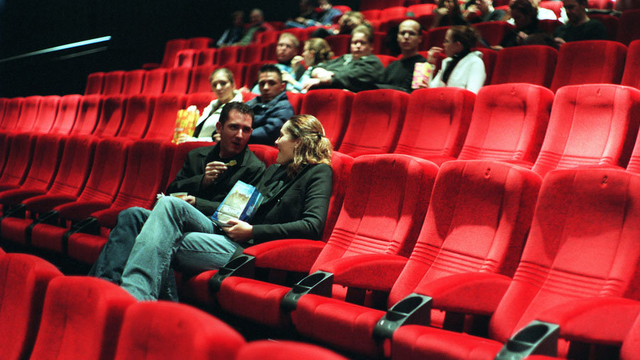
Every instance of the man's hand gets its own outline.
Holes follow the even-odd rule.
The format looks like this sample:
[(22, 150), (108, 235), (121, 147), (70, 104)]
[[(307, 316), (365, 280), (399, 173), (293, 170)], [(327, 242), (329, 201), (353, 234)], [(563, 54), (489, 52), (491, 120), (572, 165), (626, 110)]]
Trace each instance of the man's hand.
[(223, 229), (227, 235), (237, 243), (243, 243), (253, 238), (253, 226), (246, 222), (236, 219), (232, 219), (227, 222), (230, 226), (226, 227), (223, 227)]
[(559, 37), (557, 37), (554, 39), (556, 44), (559, 46), (560, 46), (566, 43), (567, 42), (563, 39)]
[(302, 85), (302, 92), (305, 92), (315, 87), (319, 86), (321, 82), (320, 81), (319, 79), (308, 79), (304, 81)]
[(222, 173), (227, 169), (226, 165), (222, 162), (214, 161), (207, 164), (205, 168), (205, 172), (202, 181), (202, 186), (206, 187), (211, 185), (220, 175)]
[(284, 71), (281, 72), (282, 76), (282, 79), (283, 81), (288, 83), (292, 83), (292, 84), (296, 82), (295, 78), (288, 72)]
[(195, 196), (189, 195), (187, 195), (182, 197), (182, 199), (188, 203), (193, 206), (195, 206), (196, 202), (196, 200)]

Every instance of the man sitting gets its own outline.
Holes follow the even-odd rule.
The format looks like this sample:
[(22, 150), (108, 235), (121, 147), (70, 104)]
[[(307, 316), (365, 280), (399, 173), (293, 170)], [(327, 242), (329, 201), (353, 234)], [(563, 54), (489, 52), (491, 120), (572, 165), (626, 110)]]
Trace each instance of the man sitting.
[(378, 84), (378, 88), (383, 89), (395, 89), (410, 92), (413, 90), (411, 86), (415, 64), (427, 62), (425, 58), (417, 52), (422, 41), (421, 25), (415, 20), (409, 19), (402, 22), (399, 26), (397, 41), (402, 53), (402, 58), (389, 64), (382, 75), (382, 82)]
[(554, 36), (557, 44), (561, 45), (567, 42), (586, 40), (606, 40), (607, 36), (606, 29), (600, 21), (591, 19), (587, 16), (586, 9), (588, 5), (588, 0), (563, 0), (563, 4), (568, 17), (567, 23), (557, 28), (554, 32)]

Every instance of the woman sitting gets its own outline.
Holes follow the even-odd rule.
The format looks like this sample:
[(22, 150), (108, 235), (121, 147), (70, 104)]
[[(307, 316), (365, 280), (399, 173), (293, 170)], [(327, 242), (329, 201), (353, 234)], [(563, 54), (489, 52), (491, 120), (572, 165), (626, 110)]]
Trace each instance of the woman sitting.
[(298, 91), (302, 91), (304, 82), (310, 79), (312, 72), (316, 67), (321, 66), (327, 61), (331, 59), (334, 55), (328, 43), (323, 38), (313, 38), (306, 41), (303, 50), (302, 56), (296, 56), (292, 61), (292, 65), (296, 70), (298, 66), (302, 66), (301, 62), (304, 61), (304, 63), (307, 68), (301, 77), (299, 81), (293, 84), (294, 88)]
[(486, 72), (481, 52), (470, 50), (475, 46), (479, 39), (479, 34), (474, 28), (467, 26), (453, 26), (446, 33), (443, 45), (444, 49), (439, 47), (432, 47), (428, 53), (428, 62), (432, 64), (437, 64), (437, 54), (444, 50), (447, 57), (442, 62), (441, 68), (429, 83), (429, 87), (457, 87), (466, 89), (475, 93), (483, 86), (486, 78)]
[(310, 115), (299, 115), (291, 118), (283, 126), (276, 144), (278, 148), (277, 163), (269, 167), (255, 188), (265, 197), (250, 223), (236, 219), (228, 220), (228, 226), (219, 227), (209, 218), (183, 200), (172, 197), (164, 197), (159, 200), (138, 235), (123, 272), (121, 286), (139, 300), (156, 300), (162, 295), (176, 300), (174, 287), (175, 281), (171, 267), (190, 272), (200, 272), (221, 267), (246, 246), (277, 239), (292, 238), (321, 239), (332, 189), (331, 143), (324, 135), (324, 129), (318, 120)]
[(468, 24), (463, 16), (459, 5), (457, 0), (439, 0), (438, 6), (434, 11), (435, 17), (432, 23), (431, 28), (447, 26), (464, 25)]
[[(178, 143), (190, 141), (220, 141), (220, 135), (215, 133), (216, 129), (216, 125), (220, 117), (224, 105), (230, 102), (243, 102), (243, 98), (241, 92), (235, 89), (235, 80), (232, 72), (225, 68), (219, 68), (210, 75), (210, 81), (212, 89), (216, 97), (204, 110), (196, 123), (196, 127), (193, 136), (189, 136), (183, 133), (178, 140)], [(189, 109), (196, 111), (192, 106)]]

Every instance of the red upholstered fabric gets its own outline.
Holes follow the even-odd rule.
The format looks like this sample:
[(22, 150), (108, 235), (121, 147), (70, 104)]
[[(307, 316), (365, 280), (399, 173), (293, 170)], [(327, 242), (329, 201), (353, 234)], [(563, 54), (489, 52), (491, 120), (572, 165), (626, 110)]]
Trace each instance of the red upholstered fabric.
[(197, 62), (197, 66), (202, 66), (211, 65), (215, 64), (215, 62), (217, 58), (217, 49), (201, 49), (198, 53), (196, 61)]
[(213, 71), (219, 67), (216, 65), (210, 65), (208, 66), (202, 66), (194, 68), (191, 73), (190, 83), (188, 93), (190, 94), (200, 92), (211, 92), (211, 85), (209, 79), (210, 76)]
[(84, 95), (90, 95), (101, 94), (104, 80), (104, 72), (96, 72), (88, 75)]
[[(617, 40), (618, 29), (620, 28), (620, 18), (616, 16), (607, 14), (597, 14), (590, 11), (589, 16), (590, 20), (591, 19), (597, 20), (603, 23), (605, 27), (607, 34), (607, 40)], [(613, 3), (607, 0), (602, 1), (606, 3), (612, 4)], [(600, 1), (602, 0), (595, 0)]]
[(11, 136), (11, 144), (3, 173), (0, 177), (0, 191), (6, 190), (19, 187), (25, 179), (30, 167), (35, 143), (35, 136), (29, 133), (19, 133)]
[(335, 35), (329, 36), (325, 38), (335, 56), (341, 56), (350, 52), (350, 35), (344, 34), (340, 35)]
[[(273, 146), (258, 144), (249, 144), (249, 149), (263, 162), (264, 162), (267, 167), (271, 165), (276, 163), (276, 160), (278, 152), (277, 148)], [(215, 145), (212, 143), (208, 143), (208, 145)]]
[(559, 18), (561, 17), (561, 11), (563, 7), (562, 3), (560, 1), (560, 3), (556, 1), (542, 1), (538, 4), (541, 8), (545, 8), (551, 10), (555, 13), (556, 17)]
[(443, 26), (441, 27), (437, 27), (429, 29), (426, 40), (422, 42), (421, 46), (421, 50), (425, 50), (427, 51), (432, 47), (436, 46), (438, 47), (442, 47), (445, 36), (450, 26)]
[[(638, 271), (640, 229), (638, 227), (640, 187), (640, 177), (621, 170), (611, 169), (569, 169), (550, 172), (544, 179), (538, 200), (530, 233), (517, 270), (510, 285), (491, 318), (489, 326), (489, 340), (436, 329), (417, 326), (402, 327), (395, 333), (392, 341), (391, 354), (394, 359), (406, 359), (420, 357), (448, 359), (457, 358), (492, 359), (505, 341), (513, 334), (547, 309), (578, 298), (621, 296), (637, 299), (639, 288), (632, 282)], [(482, 300), (481, 296), (469, 299), (470, 305)], [(559, 349), (566, 353), (566, 345)]]
[(562, 86), (571, 85), (601, 83), (620, 84), (622, 77), (627, 50), (626, 46), (614, 41), (596, 40), (591, 41), (580, 41), (563, 44), (560, 49), (552, 83), (551, 90), (555, 92)]
[(191, 68), (187, 67), (175, 67), (177, 68), (169, 69), (167, 76), (167, 81), (163, 92), (166, 93), (182, 94), (186, 94), (189, 88), (189, 83), (191, 75)]
[(382, 10), (377, 20), (381, 20), (382, 22), (390, 20), (396, 18), (404, 18), (407, 11), (407, 8), (403, 6), (393, 6), (391, 7), (385, 8), (383, 12)]
[(229, 64), (225, 65), (226, 68), (231, 71), (234, 77), (234, 81), (235, 87), (236, 89), (240, 89), (242, 87), (241, 84), (244, 84), (246, 74), (249, 64), (237, 63), (232, 63), (234, 64)]
[(483, 62), (485, 66), (486, 78), (484, 85), (488, 85), (492, 83), (490, 82), (494, 69), (498, 51), (488, 48), (479, 47), (474, 50), (481, 53)]
[(549, 119), (549, 114), (553, 98), (553, 93), (547, 89), (540, 86), (525, 84), (503, 84), (486, 86), (480, 89), (476, 100), (469, 130), (463, 147), (458, 157), (459, 160), (498, 160), (515, 162), (529, 166), (533, 164), (540, 149)]
[(60, 100), (60, 96), (55, 95), (51, 95), (42, 97), (39, 107), (37, 116), (35, 120), (32, 128), (30, 131), (34, 133), (48, 133), (51, 129), (56, 117)]
[[(214, 93), (210, 91), (210, 83), (209, 88), (202, 92), (195, 93), (191, 93), (186, 96), (185, 107), (192, 106), (190, 105), (195, 105), (202, 114), (205, 107), (209, 105), (211, 101), (217, 98)], [(174, 125), (175, 127), (175, 122)]]
[(377, 90), (373, 91), (364, 91), (356, 94), (353, 104), (348, 126), (340, 147), (341, 152), (354, 157), (366, 154), (376, 154), (390, 152), (394, 149), (401, 132), (409, 97), (407, 93), (394, 90)]
[(143, 86), (141, 92), (142, 94), (153, 95), (157, 95), (162, 93), (164, 89), (166, 81), (167, 75), (167, 69), (161, 68), (147, 71), (145, 75)]
[(285, 360), (294, 359), (317, 360), (346, 360), (346, 358), (331, 351), (315, 345), (286, 341), (278, 341), (263, 340), (252, 342), (242, 347), (235, 358), (237, 360), (253, 360), (257, 359), (268, 360)]
[(40, 103), (42, 99), (42, 96), (36, 96), (31, 96), (24, 98), (21, 109), (20, 114), (13, 131), (18, 132), (26, 132), (31, 131), (36, 121), (37, 116)]
[(360, 10), (364, 10), (377, 9), (381, 10), (392, 7), (399, 6), (403, 6), (405, 1), (406, 0), (365, 0), (360, 3)]
[[(310, 273), (314, 272), (324, 264), (332, 260), (349, 256), (364, 254), (385, 254), (407, 256), (413, 247), (428, 204), (437, 169), (435, 165), (424, 160), (404, 155), (385, 154), (363, 156), (355, 159), (347, 186), (342, 208), (331, 236), (311, 268)], [(237, 315), (274, 326), (280, 326), (286, 318), (279, 308), (279, 301), (290, 288), (243, 278), (231, 277), (222, 282), (222, 288), (216, 296), (222, 308)], [(280, 256), (276, 261), (287, 262), (286, 257)]]
[(4, 113), (0, 126), (0, 130), (5, 131), (12, 131), (15, 127), (19, 118), (24, 98), (20, 97), (16, 97), (7, 100), (7, 102), (5, 106)]
[(294, 111), (294, 114), (300, 114), (300, 111), (303, 100), (305, 96), (305, 94), (289, 92), (286, 92), (286, 93), (288, 100), (292, 106)]
[(634, 87), (640, 89), (640, 40), (637, 40), (630, 43), (628, 48), (627, 57), (625, 64), (624, 72), (621, 83), (623, 85)]
[(634, 40), (640, 39), (640, 9), (634, 7), (633, 9), (625, 10), (620, 17), (620, 23), (618, 32), (617, 36), (617, 40), (627, 45), (631, 43)]
[(152, 117), (150, 121), (149, 126), (144, 136), (145, 139), (153, 139), (169, 141), (173, 138), (178, 110), (185, 108), (185, 98), (183, 95), (173, 94), (164, 94), (157, 97), (152, 112)]
[(242, 48), (239, 61), (246, 64), (256, 63), (262, 61), (263, 48), (262, 44), (251, 44)]
[(339, 150), (341, 142), (349, 122), (353, 100), (355, 95), (347, 91), (336, 89), (321, 89), (308, 92), (304, 97), (300, 113), (313, 115), (321, 121), (325, 131), (325, 135), (332, 143), (334, 150)]
[(66, 95), (61, 97), (55, 119), (49, 132), (65, 135), (69, 134), (75, 122), (76, 117), (78, 113), (79, 104), (82, 99), (82, 95)]
[(85, 95), (80, 102), (76, 118), (70, 133), (72, 135), (88, 135), (93, 133), (99, 118), (102, 106), (103, 98), (101, 95)]
[[(513, 274), (530, 226), (541, 178), (531, 171), (512, 165), (497, 162), (479, 161), (452, 161), (442, 165), (434, 187), (429, 208), (420, 235), (408, 261), (390, 292), (388, 303), (389, 308), (414, 291), (420, 283), (428, 282), (451, 275), (472, 272)], [(372, 334), (373, 328), (384, 312), (314, 295), (306, 295), (301, 298), (292, 317), (298, 331), (313, 338), (347, 350), (360, 352), (372, 356), (381, 355), (382, 349), (373, 341)]]
[(514, 26), (505, 21), (492, 21), (488, 22), (483, 22), (473, 25), (479, 32), (483, 40), (484, 40), (490, 45), (499, 45), (506, 34), (513, 30)]
[(116, 136), (122, 124), (123, 119), (127, 103), (127, 97), (120, 95), (111, 96), (105, 97), (100, 112), (100, 117), (94, 130), (93, 135), (100, 137)]
[(27, 359), (35, 341), (42, 310), (46, 289), (50, 280), (63, 275), (55, 266), (37, 257), (23, 254), (6, 254), (0, 257), (0, 324), (0, 353), (3, 359), (10, 360)]
[(168, 41), (165, 45), (165, 50), (162, 61), (160, 65), (161, 68), (170, 68), (174, 67), (177, 52), (183, 49), (188, 48), (189, 44), (188, 40), (182, 39), (173, 39)]
[(205, 49), (212, 46), (214, 43), (213, 39), (209, 37), (205, 37), (204, 36), (200, 37), (195, 37), (188, 39), (188, 41), (187, 48), (192, 49)]
[(559, 89), (555, 97), (546, 137), (533, 169), (542, 176), (552, 169), (591, 165), (607, 165), (626, 166), (636, 139), (640, 118), (640, 93), (637, 89), (616, 85), (599, 84), (570, 86)]
[(149, 360), (180, 359), (206, 360), (210, 359), (227, 360), (234, 360), (237, 352), (244, 344), (244, 338), (232, 328), (221, 321), (202, 311), (183, 304), (162, 302), (140, 302), (132, 306), (127, 310), (118, 343), (115, 360), (132, 360), (145, 359)]
[(140, 95), (133, 95), (127, 99), (126, 111), (125, 111), (122, 124), (117, 134), (118, 137), (123, 137), (133, 139), (141, 139), (146, 132), (150, 122), (157, 97), (156, 96)]
[(460, 152), (469, 127), (476, 95), (468, 90), (450, 87), (444, 88), (420, 89), (413, 92), (409, 100), (405, 120), (400, 138), (394, 152), (417, 156), (440, 164), (444, 161), (455, 159)]
[(134, 70), (126, 72), (123, 79), (123, 83), (122, 94), (125, 95), (132, 95), (141, 94), (144, 81), (144, 79), (147, 71), (139, 69), (140, 70)]
[(195, 66), (196, 56), (199, 51), (195, 49), (184, 49), (179, 51), (176, 55), (176, 63), (174, 64), (174, 68), (178, 68), (182, 67), (186, 68), (190, 68)]
[(528, 83), (542, 86), (550, 88), (556, 65), (558, 55), (558, 51), (551, 47), (540, 45), (526, 45), (506, 48), (498, 52), (495, 65), (495, 70), (491, 79), (491, 84), (516, 83)]
[(51, 360), (76, 359), (82, 358), (89, 359), (108, 359), (113, 357), (125, 311), (130, 306), (136, 303), (135, 299), (123, 289), (116, 285), (101, 279), (84, 276), (62, 276), (54, 279), (50, 282), (45, 299), (41, 323), (31, 357), (33, 359)]
[(218, 54), (217, 61), (216, 65), (223, 66), (236, 63), (239, 61), (240, 52), (241, 48), (240, 46), (228, 46), (218, 50)]
[(104, 78), (104, 84), (102, 90), (102, 95), (110, 96), (113, 95), (119, 95), (122, 91), (123, 81), (125, 73), (124, 71), (113, 71), (105, 73)]
[(413, 13), (416, 18), (423, 15), (432, 14), (433, 12), (437, 7), (437, 5), (433, 3), (427, 3), (423, 4), (417, 4), (408, 6), (407, 11)]

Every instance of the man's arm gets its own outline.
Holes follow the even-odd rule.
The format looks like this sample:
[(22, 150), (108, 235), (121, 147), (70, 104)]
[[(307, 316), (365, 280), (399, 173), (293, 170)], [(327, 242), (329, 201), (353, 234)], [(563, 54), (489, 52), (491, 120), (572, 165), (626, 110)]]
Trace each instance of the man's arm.
[(384, 67), (378, 58), (374, 55), (369, 55), (352, 63), (352, 64), (339, 71), (335, 71), (332, 80), (332, 86), (335, 87), (356, 91), (367, 89), (380, 81), (384, 70)]

